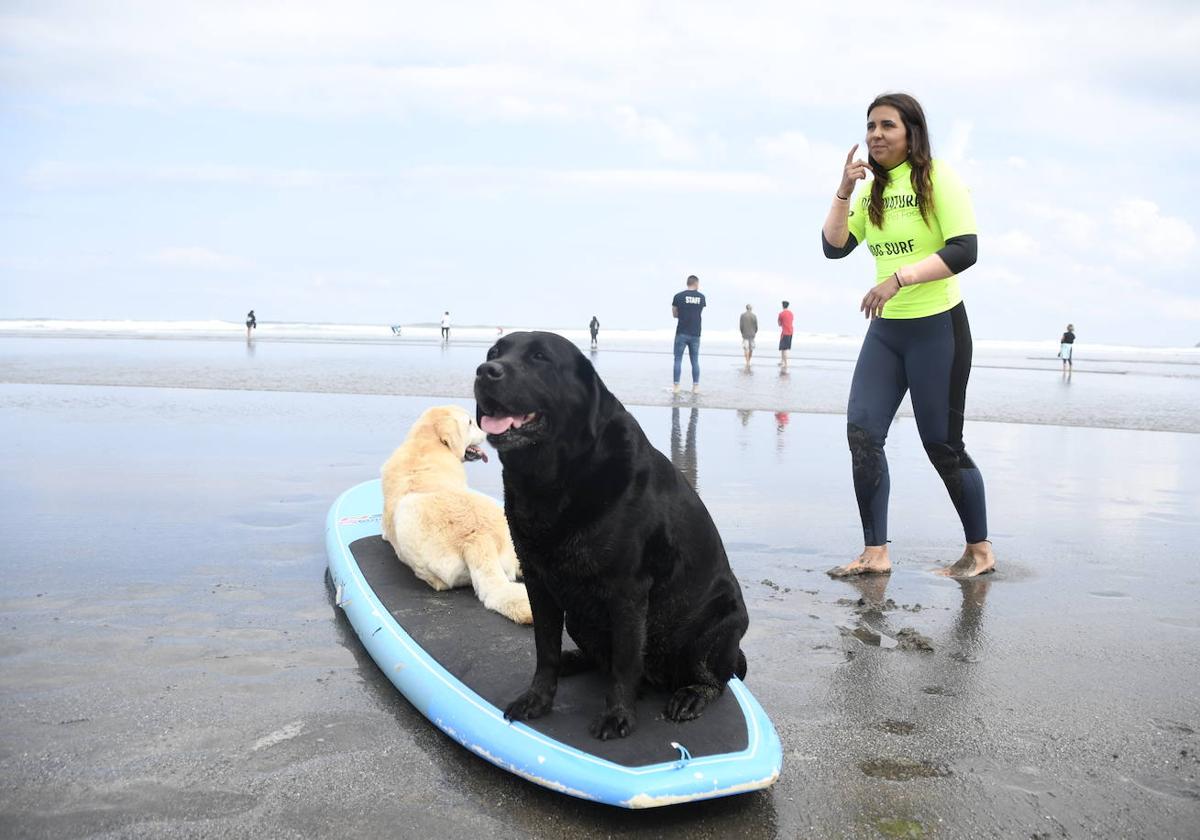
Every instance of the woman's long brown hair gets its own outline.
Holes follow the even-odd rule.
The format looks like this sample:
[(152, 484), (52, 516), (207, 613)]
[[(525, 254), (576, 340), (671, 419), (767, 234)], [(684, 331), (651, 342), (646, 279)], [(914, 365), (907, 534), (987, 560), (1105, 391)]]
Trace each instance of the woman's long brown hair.
[[(931, 178), (932, 156), (926, 120), (922, 107), (914, 97), (900, 92), (879, 95), (868, 107), (867, 115), (878, 106), (890, 106), (896, 108), (906, 128), (908, 141), (908, 158), (911, 168), (911, 182), (922, 218), (928, 225), (928, 215), (933, 203)], [(874, 174), (868, 210), (870, 220), (877, 228), (883, 225), (883, 192), (890, 179), (888, 170), (868, 155), (869, 162)]]

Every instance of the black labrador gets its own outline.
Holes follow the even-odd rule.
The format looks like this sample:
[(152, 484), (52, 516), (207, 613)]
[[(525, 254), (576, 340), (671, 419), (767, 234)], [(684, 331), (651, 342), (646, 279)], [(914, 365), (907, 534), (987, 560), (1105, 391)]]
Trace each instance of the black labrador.
[[(516, 332), (498, 340), (476, 372), (477, 419), (502, 460), (506, 513), (532, 607), (537, 665), (531, 686), (505, 709), (509, 720), (534, 719), (551, 710), (559, 677), (597, 666), (611, 678), (604, 711), (590, 724), (590, 734), (601, 739), (627, 736), (636, 726), (635, 700), (642, 682), (672, 693), (664, 714), (674, 722), (697, 718), (734, 675), (744, 678), (747, 665), (739, 645), (749, 623), (741, 591), (712, 518), (695, 491), (664, 455), (651, 446), (637, 422), (603, 384), (592, 365), (570, 341), (550, 332)], [(562, 652), (563, 624), (579, 651)]]

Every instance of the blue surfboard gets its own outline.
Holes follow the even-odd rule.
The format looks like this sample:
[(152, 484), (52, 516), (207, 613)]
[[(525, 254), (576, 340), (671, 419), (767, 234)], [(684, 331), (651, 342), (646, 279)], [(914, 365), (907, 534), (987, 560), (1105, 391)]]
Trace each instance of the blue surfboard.
[(586, 673), (561, 679), (552, 712), (529, 722), (506, 722), (501, 709), (528, 686), (535, 662), (533, 631), (483, 608), (470, 588), (437, 592), (416, 578), (381, 537), (382, 495), (380, 480), (350, 487), (330, 508), (326, 534), (330, 574), (336, 600), (379, 669), (426, 718), (459, 744), (501, 768), (537, 784), (575, 797), (627, 808), (648, 808), (739, 794), (768, 787), (778, 778), (782, 762), (781, 743), (769, 719), (745, 685), (735, 678), (698, 720), (678, 724), (662, 717), (667, 695), (650, 692), (638, 700), (638, 728), (626, 739), (597, 741), (587, 731), (589, 721), (602, 710), (606, 685), (600, 673)]

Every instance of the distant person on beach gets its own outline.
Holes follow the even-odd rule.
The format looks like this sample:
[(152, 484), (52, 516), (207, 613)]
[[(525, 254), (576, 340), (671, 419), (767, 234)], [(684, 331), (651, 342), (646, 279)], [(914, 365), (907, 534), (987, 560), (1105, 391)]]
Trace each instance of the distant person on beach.
[(781, 329), (778, 348), (782, 357), (779, 365), (785, 373), (788, 368), (788, 353), (792, 346), (794, 314), (789, 308), (789, 301), (781, 301), (782, 309), (777, 317), (777, 323)]
[(589, 328), (591, 339), (591, 348), (596, 349), (598, 345), (598, 333), (600, 325), (597, 317), (594, 314), (589, 324)]
[(450, 315), (449, 311), (445, 311), (441, 321), (441, 336), (443, 341), (448, 341), (449, 337), (451, 323), (450, 320)]
[(740, 315), (739, 323), (746, 368), (750, 369), (752, 355), (755, 348), (755, 339), (758, 329), (757, 316), (753, 313), (751, 304), (747, 304), (744, 312)]
[(250, 339), (252, 330), (256, 329), (257, 324), (254, 310), (250, 310), (247, 315), (246, 322), (247, 334), (247, 338)]
[(678, 393), (681, 371), (683, 350), (687, 349), (691, 366), (693, 385), (693, 393), (698, 393), (700, 376), (699, 353), (702, 311), (706, 304), (705, 296), (698, 290), (699, 280), (695, 275), (690, 275), (686, 281), (686, 289), (676, 294), (672, 302), (672, 316), (678, 320), (674, 344), (673, 390)]
[(1072, 324), (1068, 324), (1064, 333), (1061, 338), (1059, 356), (1062, 360), (1064, 373), (1069, 368), (1073, 370), (1073, 346), (1075, 339), (1075, 335)]
[[(852, 562), (829, 570), (831, 576), (890, 573), (887, 522), (890, 483), (884, 445), (890, 425), (906, 391), (910, 393), (917, 428), (929, 459), (943, 480), (962, 523), (967, 544), (961, 558), (938, 573), (966, 578), (991, 571), (996, 563), (988, 537), (984, 483), (980, 471), (965, 450), (962, 437), (966, 388), (971, 365), (972, 339), (957, 276), (974, 264), (977, 256), (976, 226), (969, 191), (946, 161), (932, 159), (926, 119), (919, 102), (907, 94), (883, 94), (868, 107), (865, 142), (869, 150), (868, 161), (854, 158), (859, 144), (851, 148), (821, 233), (826, 258), (844, 258), (864, 239), (875, 258), (875, 282), (859, 306), (870, 321), (854, 371), (848, 403), (848, 440), (852, 458), (853, 479), (864, 536), (864, 551)], [(869, 171), (874, 180), (855, 191), (855, 181), (866, 181)]]

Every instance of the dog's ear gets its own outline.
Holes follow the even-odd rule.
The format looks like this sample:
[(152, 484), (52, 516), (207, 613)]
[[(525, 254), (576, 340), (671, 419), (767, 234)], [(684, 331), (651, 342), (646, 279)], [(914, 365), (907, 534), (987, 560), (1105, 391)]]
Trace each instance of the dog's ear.
[(440, 442), (447, 446), (451, 452), (460, 457), (465, 449), (465, 439), (460, 418), (456, 414), (447, 413), (436, 420), (434, 428)]
[(611, 417), (613, 396), (604, 385), (590, 360), (580, 353), (577, 360), (577, 376), (585, 391), (587, 403), (585, 422), (588, 435), (594, 438), (598, 436), (601, 428)]

